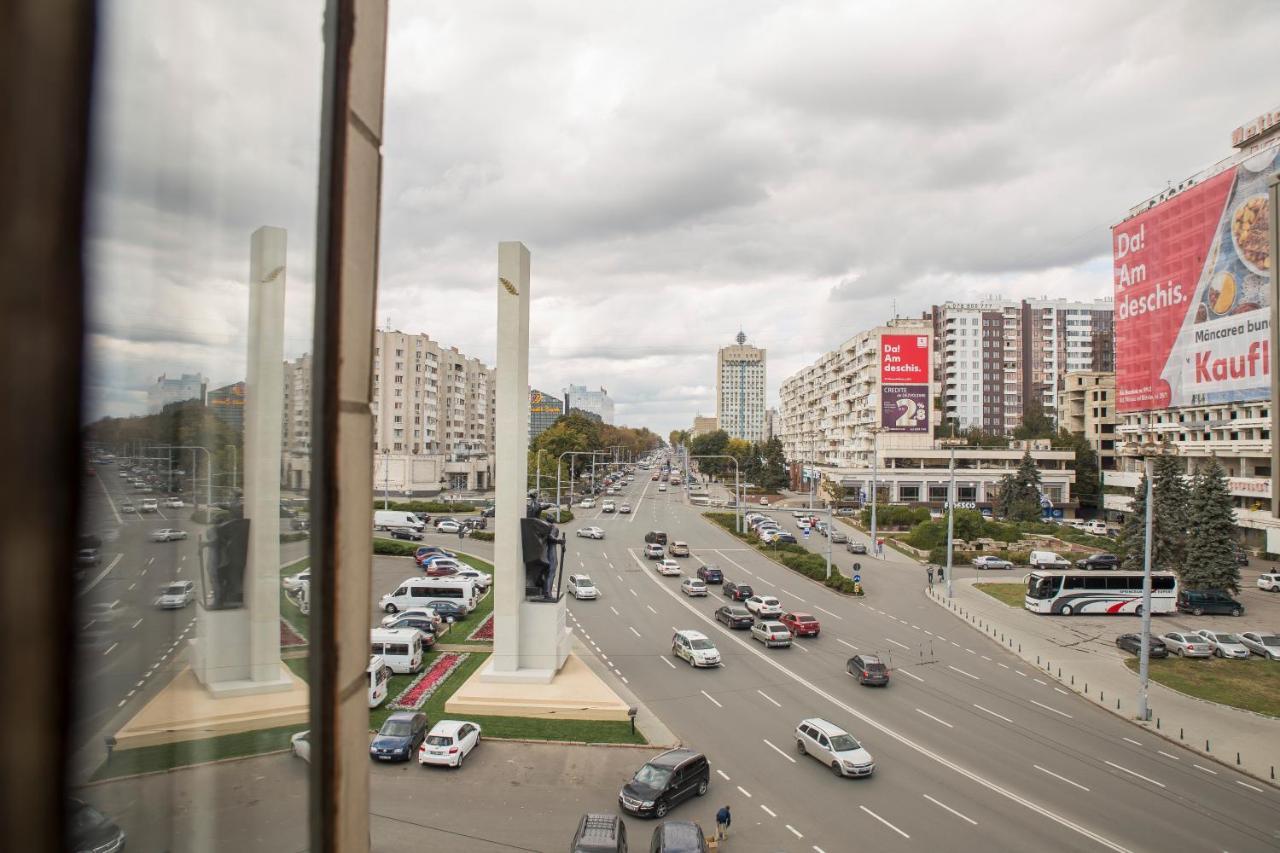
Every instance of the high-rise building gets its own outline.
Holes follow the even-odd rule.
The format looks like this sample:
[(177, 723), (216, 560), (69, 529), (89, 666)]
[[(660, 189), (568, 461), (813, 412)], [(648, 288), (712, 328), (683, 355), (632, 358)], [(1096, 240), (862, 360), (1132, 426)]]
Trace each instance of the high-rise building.
[(535, 389), (530, 391), (530, 415), (529, 438), (531, 442), (540, 434), (555, 423), (565, 412), (564, 402), (553, 395)]
[(720, 348), (718, 352), (716, 377), (717, 389), (716, 417), (719, 428), (727, 433), (729, 437), (756, 442), (764, 440), (765, 423), (766, 350), (747, 344), (745, 334), (739, 331), (735, 344)]
[(1085, 370), (1105, 372), (1113, 370), (1113, 307), (1111, 301), (1083, 302), (1044, 299), (1015, 301), (994, 298), (977, 302), (934, 305), (931, 315), (933, 321), (935, 390), (943, 402), (943, 423), (954, 424), (957, 430), (976, 428), (999, 434), (1009, 434), (1022, 423), (1027, 405), (1034, 400), (1051, 419), (1057, 412), (1057, 391), (1060, 379), (1066, 372)]
[(614, 424), (614, 402), (603, 386), (597, 390), (590, 390), (585, 386), (571, 384), (565, 392), (565, 410), (577, 409), (585, 413), (597, 416), (604, 424)]
[(1057, 426), (1073, 434), (1083, 436), (1097, 455), (1100, 470), (1114, 470), (1116, 466), (1115, 376), (1113, 372), (1076, 371), (1067, 373), (1059, 380)]
[(208, 391), (206, 397), (206, 404), (211, 412), (217, 419), (238, 432), (243, 432), (245, 388), (245, 383), (241, 381)]
[(283, 373), (284, 388), (281, 451), (281, 484), (283, 488), (299, 491), (309, 491), (310, 478), (311, 423), (312, 411), (312, 360), (310, 354), (304, 354), (296, 359), (285, 362)]
[(718, 429), (718, 424), (715, 417), (696, 415), (693, 421), (692, 429), (690, 431), (690, 438), (695, 438), (702, 435), (714, 432)]
[(162, 411), (165, 406), (175, 403), (196, 400), (203, 404), (206, 400), (207, 380), (201, 373), (189, 374), (183, 373), (180, 378), (169, 378), (165, 375), (159, 376), (154, 384), (148, 388), (148, 414), (156, 414)]

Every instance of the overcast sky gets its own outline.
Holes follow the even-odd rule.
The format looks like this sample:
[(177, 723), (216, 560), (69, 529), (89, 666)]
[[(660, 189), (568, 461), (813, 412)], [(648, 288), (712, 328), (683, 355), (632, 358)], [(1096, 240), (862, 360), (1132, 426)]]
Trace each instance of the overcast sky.
[[(1231, 128), (1280, 105), (1280, 91), (1262, 61), (1280, 37), (1280, 4), (1266, 2), (932, 3), (770, 3), (394, 2), (388, 55), (379, 323), (430, 336), (493, 363), (497, 241), (522, 239), (533, 253), (531, 384), (551, 392), (573, 383), (609, 388), (620, 422), (666, 432), (714, 410), (714, 353), (741, 329), (768, 352), (769, 403), (782, 380), (850, 336), (898, 314), (916, 316), (934, 302), (987, 295), (1099, 297), (1111, 295), (1110, 228), (1133, 205), (1228, 154)], [(261, 223), (290, 229), (287, 355), (309, 351), (320, 63), (320, 3), (134, 3), (104, 3), (89, 268), (94, 284), (92, 410), (114, 414), (140, 411), (154, 376), (200, 370), (217, 385), (243, 378), (248, 234)]]

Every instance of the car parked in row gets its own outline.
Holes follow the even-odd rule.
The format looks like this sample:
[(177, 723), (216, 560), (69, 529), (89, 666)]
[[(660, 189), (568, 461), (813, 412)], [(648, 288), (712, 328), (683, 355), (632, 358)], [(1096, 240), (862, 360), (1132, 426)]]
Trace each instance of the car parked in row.
[(1214, 656), (1232, 659), (1248, 659), (1251, 655), (1250, 649), (1242, 643), (1237, 635), (1229, 632), (1206, 630), (1202, 630), (1195, 632), (1212, 644)]
[(419, 532), (411, 528), (392, 528), (389, 532), (390, 537), (393, 539), (408, 541), (422, 541), (423, 535)]
[(708, 564), (700, 565), (696, 572), (697, 577), (707, 584), (722, 584), (724, 579), (722, 571), (716, 566)]
[(1178, 631), (1173, 631), (1162, 634), (1161, 639), (1171, 652), (1182, 657), (1211, 657), (1213, 653), (1212, 642), (1197, 634)]
[(820, 635), (821, 626), (819, 620), (810, 614), (802, 612), (790, 612), (782, 615), (778, 620), (791, 631), (794, 636), (807, 636), (816, 637)]
[(465, 759), (478, 744), (481, 736), (481, 728), (478, 723), (456, 720), (441, 720), (432, 727), (418, 750), (418, 760), (420, 765), (439, 765), (460, 768)]
[(679, 576), (681, 573), (681, 567), (679, 563), (673, 559), (668, 558), (664, 558), (657, 563), (656, 568), (659, 574), (666, 576)]
[(1268, 572), (1259, 576), (1256, 582), (1256, 587), (1265, 591), (1280, 592), (1280, 572)]
[(729, 580), (724, 580), (722, 587), (722, 595), (735, 601), (745, 601), (754, 595), (754, 590), (749, 584), (741, 583)]
[[(1126, 633), (1118, 636), (1115, 641), (1116, 647), (1136, 655), (1141, 655), (1141, 635), (1137, 633)], [(1153, 635), (1148, 635), (1149, 656), (1153, 658), (1162, 658), (1168, 656), (1168, 648), (1160, 638)]]
[(754, 595), (746, 599), (745, 604), (746, 608), (758, 617), (779, 616), (783, 613), (780, 601), (775, 597)]
[(763, 620), (754, 623), (751, 628), (751, 638), (762, 642), (766, 648), (777, 647), (791, 647), (793, 636), (784, 624), (779, 621)]
[(664, 818), (673, 807), (690, 798), (707, 794), (710, 782), (710, 763), (704, 755), (686, 748), (675, 748), (662, 753), (647, 761), (620, 790), (618, 798), (621, 809), (626, 813), (644, 817)]
[(621, 514), (630, 514), (632, 511), (632, 506), (628, 503), (624, 503), (619, 506), (618, 511)]
[(429, 726), (427, 715), (420, 712), (402, 711), (391, 714), (371, 741), (369, 749), (371, 758), (384, 761), (408, 761), (418, 749), (426, 737)]
[(974, 567), (980, 570), (984, 569), (997, 570), (1011, 570), (1014, 564), (1010, 561), (994, 555), (982, 555), (973, 559), (972, 563)]
[(1280, 660), (1280, 636), (1273, 632), (1250, 631), (1240, 633), (1239, 637), (1242, 644), (1246, 646), (1251, 652), (1269, 660)]
[(418, 628), (428, 633), (435, 634), (443, 621), (433, 608), (426, 607), (415, 607), (389, 614), (382, 618), (381, 625), (385, 628), (392, 627), (403, 618), (410, 617), (424, 620), (432, 625), (429, 629)]

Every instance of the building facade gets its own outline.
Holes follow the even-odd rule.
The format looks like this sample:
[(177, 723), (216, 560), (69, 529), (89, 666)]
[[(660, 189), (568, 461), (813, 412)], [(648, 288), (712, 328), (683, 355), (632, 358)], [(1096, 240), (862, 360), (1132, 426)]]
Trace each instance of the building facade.
[(1116, 469), (1115, 372), (1074, 371), (1065, 374), (1059, 379), (1057, 426), (1073, 434), (1083, 436), (1097, 455), (1100, 469), (1104, 471)]
[(147, 395), (148, 414), (158, 414), (166, 406), (174, 403), (197, 400), (204, 405), (207, 391), (207, 378), (200, 373), (190, 374), (183, 373), (180, 378), (170, 378), (165, 375), (159, 376), (154, 384), (148, 388)]
[(565, 409), (578, 409), (585, 413), (597, 416), (603, 423), (614, 424), (614, 402), (603, 387), (593, 391), (584, 386), (578, 385), (571, 385), (565, 390)]
[(729, 437), (755, 442), (764, 441), (765, 430), (766, 350), (746, 344), (746, 335), (739, 331), (734, 345), (723, 347), (718, 351), (716, 376), (717, 396), (716, 420), (719, 428), (727, 433)]
[(563, 400), (549, 393), (537, 390), (530, 390), (530, 416), (529, 437), (530, 443), (566, 412)]
[(702, 435), (714, 432), (719, 428), (715, 417), (696, 415), (690, 432), (690, 438), (695, 438)]
[(312, 400), (312, 358), (308, 353), (294, 360), (285, 362), (283, 374), (284, 391), (281, 451), (281, 486), (286, 489), (304, 492), (310, 489), (310, 467)]
[(245, 383), (241, 381), (208, 391), (206, 395), (206, 405), (214, 416), (220, 421), (239, 433), (243, 433), (245, 390)]
[(764, 440), (769, 442), (776, 434), (776, 427), (778, 416), (778, 410), (773, 407), (766, 409), (765, 418), (765, 431)]

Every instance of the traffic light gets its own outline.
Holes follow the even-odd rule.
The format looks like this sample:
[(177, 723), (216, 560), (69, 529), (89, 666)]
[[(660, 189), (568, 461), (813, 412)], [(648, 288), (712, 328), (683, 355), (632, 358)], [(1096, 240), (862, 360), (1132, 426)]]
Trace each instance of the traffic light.
[(522, 556), (526, 577), (526, 601), (554, 602), (560, 598), (560, 582), (565, 546), (565, 538), (553, 524), (539, 518), (524, 518), (520, 520)]
[(204, 604), (209, 610), (236, 609), (244, 607), (244, 579), (247, 563), (247, 551), (250, 520), (241, 518), (231, 520), (213, 527), (208, 538), (202, 542), (200, 550), (204, 591)]

